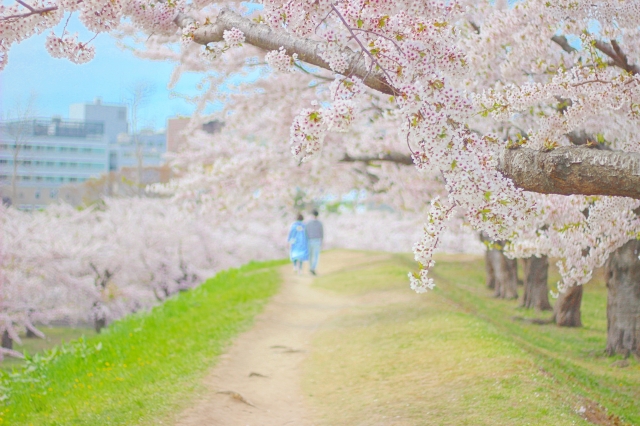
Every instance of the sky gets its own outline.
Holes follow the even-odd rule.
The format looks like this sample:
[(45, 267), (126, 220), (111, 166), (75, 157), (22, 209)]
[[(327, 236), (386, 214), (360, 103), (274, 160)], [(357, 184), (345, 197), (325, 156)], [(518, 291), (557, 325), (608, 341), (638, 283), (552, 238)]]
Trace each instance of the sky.
[[(194, 108), (181, 98), (172, 98), (167, 86), (173, 67), (172, 63), (139, 59), (130, 51), (121, 50), (116, 44), (115, 39), (106, 34), (101, 34), (92, 42), (96, 48), (95, 58), (88, 63), (80, 65), (75, 64), (65, 59), (55, 59), (48, 54), (44, 46), (46, 33), (28, 39), (19, 44), (14, 44), (9, 53), (9, 61), (4, 70), (0, 72), (0, 117), (9, 118), (17, 103), (26, 103), (31, 92), (35, 95), (35, 109), (39, 117), (49, 117), (57, 115), (67, 119), (69, 115), (68, 106), (74, 103), (93, 103), (95, 98), (100, 97), (103, 103), (120, 103), (127, 98), (127, 90), (139, 82), (151, 83), (154, 89), (151, 99), (140, 109), (141, 123), (144, 127), (149, 127), (159, 130), (165, 127), (167, 118), (178, 115), (189, 116)], [(194, 73), (183, 77), (173, 91), (191, 96), (197, 93), (196, 86), (200, 77)], [(91, 37), (77, 21), (70, 23), (70, 33), (79, 32), (81, 40), (87, 40)], [(56, 34), (60, 35), (61, 30), (57, 29)]]

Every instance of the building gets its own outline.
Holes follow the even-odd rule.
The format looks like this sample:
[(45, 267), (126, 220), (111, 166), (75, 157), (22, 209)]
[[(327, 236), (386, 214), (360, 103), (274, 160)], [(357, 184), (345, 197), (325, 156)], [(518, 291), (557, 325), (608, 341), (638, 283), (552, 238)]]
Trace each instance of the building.
[(127, 115), (127, 106), (116, 104), (103, 104), (100, 98), (96, 98), (93, 104), (72, 104), (69, 108), (69, 118), (73, 120), (81, 121), (102, 122), (105, 135), (109, 144), (116, 144), (120, 134), (128, 134), (129, 130), (129, 125)]
[(138, 158), (140, 154), (143, 167), (152, 166), (159, 166), (164, 164), (164, 154), (166, 153), (167, 141), (165, 132), (160, 133), (149, 130), (144, 130), (135, 136), (126, 134), (119, 135), (117, 144), (111, 146), (111, 156), (110, 167), (111, 171), (120, 170), (125, 167), (137, 167), (138, 163)]
[(58, 199), (58, 188), (63, 185), (84, 182), (90, 178), (109, 171), (109, 146), (102, 122), (53, 119), (32, 119), (4, 122), (0, 123), (0, 193), (3, 198), (8, 198), (13, 205), (25, 209), (39, 208)]
[[(166, 134), (149, 131), (143, 131), (134, 136), (128, 134), (127, 106), (104, 103), (98, 98), (91, 104), (72, 104), (69, 109), (69, 121), (60, 118), (44, 119), (35, 118), (0, 123), (0, 195), (4, 203), (11, 203), (22, 209), (39, 208), (59, 199), (69, 202), (76, 198), (70, 187), (104, 175), (117, 173), (125, 168), (136, 168), (134, 182), (140, 178), (142, 184), (149, 183), (148, 173), (157, 174), (153, 169), (163, 165), (166, 148)], [(59, 189), (64, 186), (64, 196), (59, 196)]]

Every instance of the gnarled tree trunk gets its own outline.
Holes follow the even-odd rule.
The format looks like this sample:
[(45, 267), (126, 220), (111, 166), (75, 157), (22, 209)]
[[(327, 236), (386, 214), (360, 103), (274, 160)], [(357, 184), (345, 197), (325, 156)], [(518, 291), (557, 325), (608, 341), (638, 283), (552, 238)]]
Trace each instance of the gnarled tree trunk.
[(548, 296), (549, 291), (547, 282), (548, 280), (548, 272), (549, 264), (547, 256), (537, 257), (533, 256), (528, 258), (523, 259), (524, 287), (524, 291), (523, 300), (521, 306), (530, 309), (532, 308), (541, 311), (552, 310)]
[(558, 326), (569, 327), (581, 327), (581, 305), (583, 290), (583, 286), (579, 285), (571, 287), (559, 296), (554, 308), (554, 315), (553, 320)]
[(607, 307), (607, 346), (606, 350), (609, 355), (620, 353), (626, 355), (634, 354), (640, 357), (640, 258), (640, 240), (631, 240), (611, 254), (605, 265), (606, 282), (608, 290)]
[(1, 342), (1, 346), (6, 349), (12, 349), (13, 347), (13, 340), (10, 336), (7, 330), (6, 332), (6, 329), (2, 335)]

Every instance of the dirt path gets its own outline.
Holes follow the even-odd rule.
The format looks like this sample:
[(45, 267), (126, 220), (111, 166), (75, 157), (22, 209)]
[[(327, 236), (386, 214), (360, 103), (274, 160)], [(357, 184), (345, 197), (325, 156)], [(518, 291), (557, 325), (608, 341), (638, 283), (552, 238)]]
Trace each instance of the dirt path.
[[(290, 425), (302, 426), (314, 424), (314, 414), (305, 404), (301, 389), (301, 363), (309, 353), (312, 335), (332, 316), (355, 303), (351, 298), (320, 291), (310, 287), (314, 279), (309, 275), (295, 275), (289, 265), (282, 268), (283, 282), (281, 290), (257, 319), (253, 328), (238, 337), (232, 346), (204, 381), (208, 391), (191, 407), (180, 416), (176, 424), (180, 426), (239, 425), (261, 426)], [(322, 254), (320, 273), (325, 274), (376, 260), (374, 255), (350, 252), (335, 251)]]

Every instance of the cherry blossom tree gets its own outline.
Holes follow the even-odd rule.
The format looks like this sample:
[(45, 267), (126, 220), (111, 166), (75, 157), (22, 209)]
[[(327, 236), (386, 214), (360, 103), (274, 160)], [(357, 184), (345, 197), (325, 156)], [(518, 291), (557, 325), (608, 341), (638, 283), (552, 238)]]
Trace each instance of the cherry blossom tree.
[[(27, 4), (21, 1), (0, 11), (3, 64), (11, 44), (59, 23), (67, 13), (78, 13), (82, 22), (94, 33), (117, 30), (123, 37), (144, 37), (148, 49), (141, 55), (154, 59), (168, 58), (178, 61), (174, 81), (183, 71), (202, 71), (209, 88), (199, 99), (202, 114), (208, 101), (217, 99), (215, 84), (234, 71), (269, 64), (268, 81), (291, 79), (301, 97), (272, 105), (270, 123), (289, 129), (286, 138), (295, 161), (309, 167), (289, 177), (305, 179), (343, 172), (337, 168), (327, 170), (322, 159), (340, 151), (346, 163), (356, 156), (366, 179), (386, 182), (369, 168), (384, 162), (413, 163), (419, 171), (405, 182), (419, 189), (420, 173), (439, 176), (444, 189), (440, 199), (423, 195), (420, 203), (428, 202), (423, 237), (414, 245), (415, 258), (422, 266), (421, 273), (411, 277), (411, 286), (420, 293), (435, 285), (428, 275), (433, 253), (449, 219), (458, 214), (492, 240), (510, 240), (510, 255), (561, 256), (562, 289), (586, 282), (591, 271), (638, 234), (636, 210), (639, 206), (638, 144), (634, 140), (638, 110), (638, 11), (635, 2), (521, 1), (509, 7), (505, 1), (418, 2), (414, 1), (319, 0), (298, 2), (267, 0), (252, 11), (235, 3), (135, 1)], [(278, 168), (289, 173), (293, 168), (264, 139), (236, 152), (228, 147), (229, 156), (201, 163), (192, 170), (205, 180), (232, 175), (230, 168), (243, 172), (227, 184), (234, 188), (265, 174), (268, 181)], [(628, 291), (610, 291), (611, 306), (624, 306), (625, 315), (610, 315), (610, 330), (620, 330), (610, 344), (610, 352), (639, 352), (639, 297), (616, 300)], [(64, 33), (50, 36), (46, 46), (52, 54), (80, 62), (91, 58), (92, 47)], [(209, 197), (222, 206), (231, 196), (199, 190), (195, 184), (188, 191), (191, 201)], [(384, 146), (387, 135), (373, 139), (368, 129), (384, 127), (397, 134), (393, 147)], [(614, 273), (609, 286), (639, 286)], [(620, 255), (611, 267), (638, 261), (637, 257)], [(249, 127), (263, 124), (244, 114), (238, 106), (236, 111)], [(267, 83), (259, 83), (250, 99), (260, 100)], [(358, 130), (352, 146), (343, 132)], [(275, 127), (266, 123), (263, 134)], [(287, 109), (295, 114), (278, 114)]]

